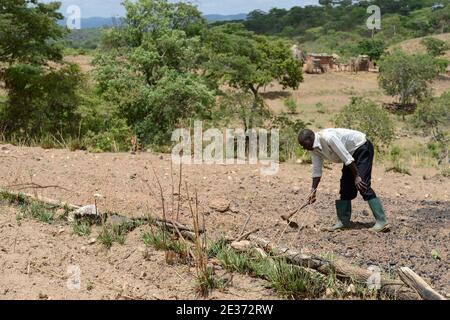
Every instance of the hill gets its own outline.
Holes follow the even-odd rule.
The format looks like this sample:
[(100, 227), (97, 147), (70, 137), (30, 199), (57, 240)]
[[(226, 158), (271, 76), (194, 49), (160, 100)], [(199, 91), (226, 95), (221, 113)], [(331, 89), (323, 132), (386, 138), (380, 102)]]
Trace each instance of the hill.
[[(111, 27), (115, 25), (120, 24), (121, 17), (92, 17), (86, 18), (81, 19), (81, 29), (88, 29), (106, 27)], [(204, 15), (204, 18), (209, 22), (227, 21), (244, 20), (248, 17), (246, 13), (242, 13), (240, 14), (230, 15), (212, 14)], [(67, 17), (63, 20), (60, 20), (59, 23), (61, 26), (65, 26), (67, 21)]]
[[(397, 48), (399, 48), (407, 52), (425, 53), (426, 52), (426, 48), (421, 44), (421, 41), (426, 37), (419, 37), (421, 38), (416, 38), (407, 40), (394, 45), (390, 48), (391, 50)], [(444, 33), (446, 34), (433, 35), (429, 37), (431, 37), (444, 41), (450, 44), (450, 33)], [(450, 60), (450, 50), (446, 52), (445, 57)]]

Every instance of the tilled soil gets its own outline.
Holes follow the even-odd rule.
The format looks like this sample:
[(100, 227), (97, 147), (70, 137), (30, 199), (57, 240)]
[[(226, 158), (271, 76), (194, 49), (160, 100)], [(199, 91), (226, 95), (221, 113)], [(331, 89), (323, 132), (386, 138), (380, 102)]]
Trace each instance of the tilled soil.
[[(440, 176), (432, 169), (411, 169), (412, 177), (386, 171), (382, 166), (374, 167), (373, 187), (383, 201), (392, 227), (391, 233), (373, 234), (367, 230), (374, 222), (367, 204), (359, 198), (353, 204), (353, 229), (332, 235), (321, 230), (335, 221), (334, 202), (337, 198), (341, 168), (336, 165), (326, 171), (318, 193), (318, 202), (298, 215), (294, 220), (301, 226), (299, 230), (290, 230), (279, 217), (301, 205), (310, 189), (310, 165), (281, 164), (278, 174), (271, 176), (261, 176), (258, 166), (242, 165), (195, 165), (183, 167), (182, 197), (184, 201), (180, 211), (180, 221), (191, 225), (184, 181), (188, 181), (191, 198), (196, 190), (201, 210), (204, 214), (209, 237), (217, 237), (222, 233), (228, 236), (238, 236), (247, 218), (252, 215), (246, 229), (261, 228), (257, 235), (315, 254), (344, 256), (351, 262), (364, 267), (376, 264), (383, 272), (395, 274), (397, 267), (409, 266), (443, 294), (450, 294), (450, 208), (449, 179)], [(184, 281), (169, 267), (164, 264), (164, 253), (154, 252), (155, 261), (145, 261), (137, 250), (125, 259), (128, 254), (142, 245), (141, 230), (136, 230), (128, 236), (125, 246), (115, 246), (109, 251), (99, 245), (89, 246), (86, 241), (67, 230), (56, 236), (52, 235), (57, 227), (28, 221), (18, 228), (10, 208), (1, 217), (6, 223), (1, 223), (2, 263), (1, 288), (7, 288), (5, 297), (39, 298), (38, 289), (27, 293), (34, 282), (36, 287), (43, 286), (52, 292), (42, 294), (57, 298), (118, 298), (117, 290), (126, 285), (129, 295), (151, 299), (153, 294), (161, 298), (195, 298), (193, 291), (194, 271), (178, 270)], [(137, 154), (93, 154), (82, 151), (72, 152), (65, 150), (44, 150), (40, 148), (25, 148), (5, 145), (0, 147), (0, 177), (2, 187), (32, 182), (41, 185), (56, 185), (69, 189), (52, 188), (37, 190), (39, 195), (80, 205), (93, 204), (95, 192), (104, 196), (99, 205), (100, 210), (114, 212), (133, 217), (139, 217), (149, 213), (161, 217), (161, 207), (154, 169), (163, 187), (169, 214), (177, 207), (178, 166), (171, 167), (171, 155)], [(47, 267), (61, 275), (72, 256), (93, 281), (94, 289), (84, 292), (51, 291), (52, 284), (61, 285), (64, 280), (56, 278), (49, 282), (50, 274), (37, 272)], [(259, 281), (243, 277), (237, 282), (236, 277), (233, 283), (244, 288), (230, 289), (230, 293), (214, 293), (221, 298), (237, 298), (239, 294), (245, 298), (275, 297), (273, 293), (263, 288)], [(32, 275), (37, 279), (30, 282), (30, 275), (23, 272), (28, 270), (30, 254), (42, 257), (36, 270)], [(150, 281), (142, 281), (141, 276), (146, 269)], [(11, 251), (11, 242), (16, 243), (16, 253)], [(161, 271), (161, 275), (155, 275), (154, 268)], [(22, 241), (13, 240), (23, 234)], [(97, 285), (95, 275), (101, 278)], [(19, 190), (17, 185), (9, 189)]]

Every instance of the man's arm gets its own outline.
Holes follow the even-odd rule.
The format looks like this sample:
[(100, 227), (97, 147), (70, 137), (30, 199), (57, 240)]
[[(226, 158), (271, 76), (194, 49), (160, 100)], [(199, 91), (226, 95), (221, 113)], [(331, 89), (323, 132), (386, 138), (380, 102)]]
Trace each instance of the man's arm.
[(352, 171), (353, 175), (355, 178), (355, 184), (357, 188), (361, 193), (365, 193), (367, 190), (367, 186), (365, 182), (363, 182), (361, 177), (360, 176), (356, 165), (355, 162), (353, 162), (348, 166), (351, 171)]
[(321, 179), (321, 177), (314, 177), (312, 181), (312, 189), (308, 199), (309, 204), (311, 204), (315, 203), (317, 199), (316, 196), (317, 189), (320, 183)]
[(320, 156), (313, 154), (312, 155), (313, 170), (312, 181), (312, 189), (309, 198), (308, 197), (309, 204), (312, 204), (316, 202), (316, 192), (321, 180), (322, 173), (323, 167), (323, 160)]

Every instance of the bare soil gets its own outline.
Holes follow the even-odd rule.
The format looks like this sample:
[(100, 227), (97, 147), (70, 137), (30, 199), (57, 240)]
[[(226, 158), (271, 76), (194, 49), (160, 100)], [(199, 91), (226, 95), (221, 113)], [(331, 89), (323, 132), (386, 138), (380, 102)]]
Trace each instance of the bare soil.
[[(383, 166), (375, 166), (373, 176), (373, 187), (383, 201), (393, 230), (384, 234), (373, 234), (367, 230), (374, 222), (367, 204), (359, 198), (354, 202), (353, 229), (332, 235), (320, 230), (335, 222), (334, 200), (338, 198), (340, 166), (336, 165), (326, 171), (318, 193), (318, 202), (298, 215), (295, 220), (301, 227), (298, 231), (288, 229), (280, 217), (301, 205), (310, 189), (310, 165), (282, 164), (278, 173), (273, 176), (261, 176), (258, 166), (242, 165), (195, 165), (183, 167), (183, 179), (189, 183), (191, 195), (197, 189), (201, 210), (204, 214), (208, 236), (214, 238), (223, 233), (228, 236), (238, 236), (249, 214), (251, 218), (247, 229), (261, 228), (258, 235), (309, 252), (324, 255), (339, 255), (360, 266), (378, 265), (385, 273), (395, 274), (396, 267), (409, 266), (443, 294), (450, 294), (450, 204), (449, 179), (441, 176), (433, 169), (412, 168), (410, 177), (386, 171)], [(70, 228), (44, 224), (26, 220), (18, 227), (15, 218), (15, 208), (0, 208), (0, 298), (69, 298), (84, 299), (101, 298), (108, 299), (134, 297), (149, 299), (195, 298), (194, 287), (194, 271), (185, 266), (172, 267), (165, 264), (164, 253), (151, 250), (150, 260), (144, 260), (142, 252), (142, 228), (129, 233), (124, 246), (115, 244), (109, 251), (99, 244), (89, 245), (87, 239), (75, 236)], [(38, 191), (39, 195), (80, 205), (93, 204), (93, 194), (99, 193), (106, 197), (98, 204), (101, 210), (119, 213), (131, 217), (140, 217), (149, 213), (161, 217), (161, 205), (158, 197), (153, 196), (147, 184), (157, 193), (157, 186), (153, 172), (154, 168), (163, 186), (170, 213), (172, 206), (172, 184), (178, 185), (178, 167), (171, 168), (171, 155), (137, 154), (93, 154), (82, 151), (49, 150), (2, 145), (0, 153), (0, 186), (6, 186), (32, 182), (42, 185), (58, 185), (68, 189), (51, 188)], [(275, 298), (275, 294), (264, 287), (264, 282), (235, 274), (232, 286), (225, 292), (215, 292), (213, 297), (227, 299), (244, 298), (248, 299)], [(80, 264), (82, 272), (82, 290), (68, 291), (65, 286), (67, 266), (71, 264)], [(180, 221), (191, 225), (186, 200), (181, 209)], [(227, 212), (220, 212), (212, 208), (217, 203), (230, 202)], [(185, 199), (186, 191), (183, 183), (182, 194)], [(92, 283), (92, 289), (87, 291), (87, 283)]]

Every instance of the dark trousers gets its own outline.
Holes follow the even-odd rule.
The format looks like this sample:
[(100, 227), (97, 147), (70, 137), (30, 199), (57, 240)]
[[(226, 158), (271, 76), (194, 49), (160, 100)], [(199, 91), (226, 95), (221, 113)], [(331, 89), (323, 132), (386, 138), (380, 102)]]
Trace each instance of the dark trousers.
[[(372, 143), (368, 140), (367, 142), (356, 150), (353, 155), (360, 176), (367, 186), (367, 191), (361, 195), (366, 202), (377, 197), (375, 192), (371, 187), (371, 179), (372, 169), (374, 154), (374, 148)], [(342, 172), (342, 177), (340, 183), (340, 190), (341, 200), (351, 200), (356, 199), (358, 191), (355, 185), (355, 178), (350, 168), (344, 165)]]

